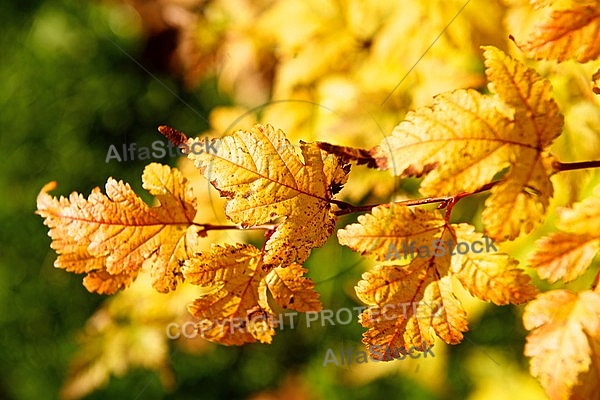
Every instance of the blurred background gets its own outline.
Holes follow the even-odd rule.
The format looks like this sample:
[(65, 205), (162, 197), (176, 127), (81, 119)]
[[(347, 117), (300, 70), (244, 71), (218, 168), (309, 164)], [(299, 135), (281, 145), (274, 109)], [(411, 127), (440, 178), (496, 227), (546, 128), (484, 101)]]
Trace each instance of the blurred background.
[[(465, 1), (255, 1), (143, 0), (111, 1), (2, 1), (0, 50), (0, 399), (82, 398), (89, 399), (353, 399), (374, 398), (439, 399), (471, 399), (546, 398), (528, 371), (528, 360), (522, 355), (525, 335), (521, 320), (522, 307), (495, 307), (474, 300), (457, 288), (469, 313), (470, 329), (463, 343), (455, 346), (435, 343), (435, 358), (355, 365), (322, 365), (328, 348), (359, 347), (362, 333), (355, 314), (351, 325), (306, 327), (305, 316), (298, 316), (296, 329), (279, 329), (272, 345), (220, 346), (197, 339), (167, 339), (166, 325), (189, 320), (185, 306), (194, 299), (194, 288), (185, 286), (169, 296), (154, 292), (142, 275), (130, 289), (111, 297), (89, 294), (81, 284), (82, 277), (52, 267), (56, 256), (41, 217), (34, 214), (37, 194), (47, 181), (59, 182), (52, 195), (87, 194), (111, 176), (129, 183), (148, 203), (153, 199), (140, 187), (143, 167), (152, 160), (180, 167), (201, 192), (207, 221), (224, 221), (221, 201), (191, 166), (175, 157), (147, 160), (107, 160), (108, 148), (136, 143), (139, 149), (164, 140), (156, 130), (163, 123), (189, 134), (219, 136), (262, 120), (286, 130), (291, 142), (319, 140), (368, 148), (377, 145), (411, 108), (427, 104), (436, 93), (462, 87), (486, 88), (480, 44), (509, 49), (505, 21), (517, 2), (472, 1), (463, 9)], [(371, 263), (338, 244), (334, 235), (324, 247), (313, 250), (307, 265), (325, 309), (360, 307), (353, 287)], [(397, 182), (388, 174), (353, 167), (349, 183), (339, 196), (356, 204), (373, 204), (416, 195), (416, 180)], [(477, 196), (456, 207), (454, 219), (477, 223), (483, 197)], [(242, 239), (261, 244), (260, 236), (215, 235), (215, 242)], [(514, 247), (524, 254), (532, 241), (523, 241)], [(569, 148), (571, 157), (585, 157), (585, 150)], [(356, 221), (355, 215), (342, 218), (337, 227)]]

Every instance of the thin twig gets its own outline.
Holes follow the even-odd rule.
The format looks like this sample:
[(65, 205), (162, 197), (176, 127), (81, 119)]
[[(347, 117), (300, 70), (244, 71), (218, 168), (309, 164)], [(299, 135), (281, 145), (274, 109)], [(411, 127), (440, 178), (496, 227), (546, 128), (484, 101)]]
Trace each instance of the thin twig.
[(553, 168), (558, 172), (573, 170), (592, 168), (600, 168), (600, 160), (594, 160), (592, 161), (585, 161), (579, 162), (565, 163), (558, 161), (553, 161)]
[[(472, 192), (462, 192), (454, 196), (429, 197), (418, 199), (412, 199), (393, 202), (391, 204), (403, 206), (416, 206), (435, 203), (442, 203), (439, 208), (445, 208), (450, 205), (452, 206), (462, 198), (489, 190), (494, 186), (503, 181), (504, 180), (497, 180), (484, 185), (480, 188)], [(342, 202), (335, 200), (330, 200), (330, 202), (340, 206), (341, 202), (343, 205), (340, 210), (335, 211), (335, 216), (340, 216), (357, 212), (371, 211), (373, 208), (383, 204), (359, 206), (354, 206), (348, 203)]]
[(267, 230), (267, 231), (276, 229), (277, 225), (275, 224), (260, 225), (248, 227), (249, 228), (244, 228), (239, 225), (224, 225), (202, 224), (194, 223), (195, 226), (202, 227), (204, 231), (217, 230)]

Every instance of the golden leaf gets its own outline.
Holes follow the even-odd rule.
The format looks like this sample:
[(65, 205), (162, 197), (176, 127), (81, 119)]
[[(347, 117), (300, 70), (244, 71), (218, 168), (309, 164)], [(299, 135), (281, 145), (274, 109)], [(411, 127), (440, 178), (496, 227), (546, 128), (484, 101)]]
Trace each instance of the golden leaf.
[(197, 326), (202, 337), (208, 340), (229, 345), (238, 345), (255, 342), (270, 343), (275, 332), (273, 328), (277, 327), (279, 322), (268, 303), (267, 296), (267, 288), (271, 293), (275, 301), (284, 308), (289, 308), (301, 311), (317, 311), (321, 309), (318, 294), (313, 289), (314, 285), (310, 279), (303, 277), (306, 270), (296, 263), (286, 268), (275, 268), (268, 272), (263, 268), (261, 251), (253, 246), (240, 244), (233, 246), (227, 244), (223, 246), (213, 246), (212, 251), (186, 261), (183, 270), (186, 280), (193, 284), (215, 289), (195, 300), (188, 308), (191, 314), (199, 319)]
[(537, 295), (537, 289), (531, 283), (530, 277), (517, 267), (518, 261), (506, 254), (486, 252), (483, 244), (476, 250), (474, 243), (479, 242), (489, 244), (489, 238), (484, 238), (482, 234), (474, 231), (473, 227), (466, 224), (453, 225), (459, 242), (471, 243), (471, 250), (462, 254), (458, 252), (456, 256), (452, 258), (452, 274), (457, 277), (463, 286), (474, 296), (485, 301), (490, 301), (497, 305), (514, 304), (520, 304), (532, 300)]
[(302, 312), (313, 311), (317, 311), (321, 309), (321, 304), (318, 298), (319, 296), (317, 292), (313, 290), (314, 284), (311, 280), (305, 277), (307, 270), (298, 264), (293, 264), (285, 268), (276, 268), (269, 272), (266, 278), (267, 285), (274, 299), (281, 307), (291, 309)]
[[(375, 345), (393, 350), (400, 348), (407, 350), (413, 346), (419, 349), (434, 342), (434, 333), (447, 343), (452, 344), (460, 342), (463, 338), (462, 333), (468, 329), (465, 311), (452, 291), (451, 279), (454, 275), (470, 293), (485, 301), (491, 301), (497, 304), (519, 304), (534, 298), (537, 293), (535, 286), (531, 285), (529, 276), (516, 267), (518, 262), (506, 254), (498, 253), (493, 241), (474, 231), (473, 227), (466, 224), (448, 225), (437, 211), (413, 210), (406, 206), (390, 206), (373, 207), (372, 213), (359, 216), (358, 222), (338, 231), (339, 242), (381, 262), (364, 275), (355, 288), (358, 298), (370, 307), (361, 314), (361, 324), (369, 329), (362, 338), (374, 358), (388, 361), (393, 358), (369, 347)], [(401, 315), (389, 313), (400, 306), (404, 308)]]
[(552, 163), (553, 159), (547, 152), (551, 143), (561, 132), (563, 119), (553, 98), (549, 82), (541, 78), (536, 72), (489, 45), (484, 52), (491, 95), (483, 95), (473, 90), (460, 90), (436, 96), (432, 107), (424, 107), (410, 113), (374, 151), (379, 166), (401, 176), (427, 175), (421, 183), (421, 192), (427, 196), (453, 195), (467, 191), (475, 191), (491, 181), (494, 176), (508, 169), (503, 182), (493, 187), (483, 215), (487, 234), (499, 240), (514, 239), (522, 233), (528, 233), (543, 217), (553, 192), (549, 176), (553, 172)]
[[(270, 125), (257, 125), (249, 131), (238, 130), (231, 135), (221, 138), (217, 153), (189, 154), (189, 157), (223, 197), (227, 197), (226, 214), (231, 220), (246, 227), (268, 223), (283, 218), (265, 244), (264, 266), (271, 267), (286, 266), (294, 262), (302, 263), (308, 258), (311, 248), (322, 246), (333, 231), (335, 224), (335, 216), (330, 207), (330, 201), (333, 196), (332, 187), (340, 188), (346, 181), (348, 171), (337, 157), (321, 152), (316, 145), (301, 143), (303, 162), (281, 130), (276, 130)], [(188, 144), (191, 149), (200, 141), (191, 138)]]
[[(368, 255), (379, 261), (387, 261), (393, 258), (399, 259), (398, 255), (406, 260), (409, 253), (415, 253), (421, 245), (431, 249), (431, 244), (434, 239), (440, 236), (445, 224), (444, 219), (439, 215), (419, 209), (412, 210), (406, 206), (382, 205), (372, 209), (371, 213), (358, 216), (358, 223), (348, 225), (337, 232), (339, 243), (347, 246), (364, 255)], [(411, 247), (409, 242), (415, 242)]]
[[(554, 290), (543, 294), (527, 305), (523, 317), (524, 327), (530, 331), (524, 351), (526, 356), (530, 357), (530, 373), (539, 379), (541, 384), (551, 399), (560, 399), (583, 398), (573, 395), (573, 391), (581, 382), (580, 377), (593, 368), (597, 370), (600, 345), (600, 294), (587, 290), (576, 294), (566, 290)], [(588, 389), (597, 389), (597, 374), (584, 382), (589, 385)]]
[(558, 208), (559, 219), (556, 226), (563, 231), (554, 233), (537, 241), (535, 253), (530, 257), (529, 261), (541, 277), (548, 280), (552, 283), (562, 279), (566, 282), (576, 278), (585, 272), (600, 249), (600, 186), (596, 187), (592, 196), (579, 203), (575, 204), (572, 208)]

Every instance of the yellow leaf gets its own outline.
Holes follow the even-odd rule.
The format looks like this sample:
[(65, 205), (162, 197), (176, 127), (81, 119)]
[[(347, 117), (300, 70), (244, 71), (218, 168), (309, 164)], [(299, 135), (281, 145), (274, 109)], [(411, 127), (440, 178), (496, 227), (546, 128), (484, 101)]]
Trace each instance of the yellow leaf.
[(307, 259), (313, 247), (321, 247), (332, 233), (335, 225), (335, 216), (330, 207), (330, 201), (333, 196), (332, 187), (340, 188), (346, 181), (348, 171), (337, 157), (321, 152), (316, 145), (301, 143), (303, 162), (282, 131), (269, 126), (257, 125), (249, 131), (239, 130), (219, 140), (220, 145), (215, 153), (194, 154), (192, 147), (200, 141), (192, 139), (187, 143), (192, 150), (189, 157), (223, 197), (227, 197), (226, 214), (231, 220), (245, 227), (263, 224), (283, 218), (265, 244), (264, 263), (268, 268), (288, 265), (294, 262), (302, 263)]
[(556, 226), (565, 232), (583, 234), (588, 234), (599, 238), (600, 222), (600, 185), (595, 187), (591, 196), (569, 208), (562, 208), (558, 209), (559, 220)]
[(431, 285), (426, 289), (424, 302), (427, 306), (425, 316), (419, 316), (419, 320), (424, 319), (432, 326), (436, 334), (445, 342), (449, 344), (456, 344), (462, 341), (463, 337), (462, 332), (468, 331), (468, 327), (467, 314), (457, 297), (453, 294), (451, 276), (445, 276), (438, 281)]
[(418, 176), (424, 173), (428, 173), (421, 185), (421, 191), (426, 196), (455, 194), (459, 192), (475, 190), (491, 180), (496, 173), (509, 165), (511, 124), (511, 111), (496, 99), (485, 96), (474, 90), (458, 90), (436, 96), (432, 107), (424, 107), (408, 113), (405, 120), (394, 129), (391, 136), (384, 139), (380, 144), (375, 155), (381, 168), (389, 169), (394, 175), (405, 176)]
[[(370, 307), (361, 314), (361, 324), (369, 329), (364, 335), (363, 340), (374, 358), (390, 361), (389, 355), (380, 355), (369, 346), (375, 345), (394, 350), (401, 348), (408, 350), (413, 346), (423, 351), (423, 344), (430, 345), (434, 342), (434, 332), (448, 343), (458, 343), (462, 338), (462, 332), (467, 329), (464, 311), (450, 290), (447, 282), (451, 255), (449, 250), (441, 254), (427, 256), (422, 252), (406, 265), (376, 265), (372, 271), (364, 273), (362, 279), (355, 288), (357, 297)], [(446, 228), (441, 239), (445, 241), (450, 239), (454, 233)], [(448, 303), (449, 309), (442, 311), (443, 316), (434, 314)], [(398, 309), (403, 308), (401, 314), (396, 313), (390, 314), (390, 310)], [(441, 229), (435, 228), (428, 239), (433, 240), (433, 235)]]
[[(472, 245), (471, 251), (462, 254), (458, 253), (452, 260), (452, 273), (473, 296), (485, 301), (490, 301), (497, 305), (512, 304), (520, 304), (532, 300), (537, 295), (537, 288), (530, 283), (530, 277), (517, 267), (518, 261), (506, 254), (485, 252), (482, 244), (478, 250)], [(478, 242), (482, 243), (486, 240), (481, 233), (475, 232), (473, 227), (465, 224), (454, 225), (458, 242), (474, 243)]]
[(532, 266), (536, 268), (540, 277), (547, 279), (552, 283), (562, 278), (565, 282), (573, 280), (585, 272), (600, 249), (600, 186), (596, 187), (592, 196), (579, 203), (575, 204), (572, 208), (561, 208), (557, 210), (559, 216), (557, 227), (563, 231), (551, 234), (537, 241), (535, 253), (528, 259)]
[(161, 205), (154, 207), (148, 206), (136, 195), (128, 184), (109, 178), (106, 185), (106, 196), (101, 193), (99, 188), (95, 188), (87, 199), (74, 192), (67, 198), (57, 199), (46, 193), (56, 187), (55, 183), (50, 183), (43, 188), (37, 199), (37, 213), (45, 218), (44, 222), (50, 229), (49, 234), (53, 241), (51, 246), (59, 254), (54, 267), (77, 273), (88, 273), (83, 283), (89, 291), (110, 294), (129, 285), (136, 277), (144, 262), (151, 263), (152, 286), (160, 292), (173, 291), (181, 280), (180, 262), (186, 258), (188, 249), (198, 236), (198, 228), (192, 224), (196, 213), (194, 196), (180, 172), (167, 166), (154, 163), (145, 168), (143, 176), (143, 187), (156, 197)]
[(563, 119), (553, 98), (550, 84), (535, 72), (493, 47), (487, 46), (484, 53), (492, 95), (484, 95), (472, 90), (460, 90), (435, 96), (433, 107), (424, 107), (410, 113), (394, 130), (391, 137), (385, 138), (374, 151), (379, 166), (401, 176), (418, 176), (427, 174), (421, 185), (421, 192), (427, 196), (453, 195), (477, 190), (508, 168), (503, 182), (493, 187), (483, 215), (487, 234), (499, 240), (514, 239), (523, 232), (528, 233), (543, 217), (553, 192), (549, 176), (554, 171), (552, 167), (553, 158), (547, 153), (550, 144), (561, 132)]
[[(338, 230), (337, 234), (340, 244), (345, 245), (364, 255), (369, 255), (379, 261), (389, 260), (393, 258), (398, 259), (398, 254), (405, 259), (409, 258), (404, 256), (417, 251), (419, 247), (425, 246), (432, 252), (432, 241), (440, 236), (445, 225), (445, 221), (438, 213), (434, 214), (420, 209), (412, 210), (408, 207), (402, 206), (384, 205), (373, 208), (370, 214), (365, 214), (358, 217), (358, 223), (348, 225), (343, 229)], [(411, 247), (410, 242), (415, 242)]]
[(447, 343), (452, 344), (459, 343), (463, 337), (462, 332), (468, 330), (466, 317), (466, 313), (451, 290), (449, 275), (439, 279), (438, 269), (443, 269), (450, 256), (442, 257), (434, 257), (425, 261), (416, 259), (407, 267), (377, 265), (372, 271), (363, 274), (363, 280), (359, 282), (356, 288), (357, 296), (370, 307), (360, 315), (360, 324), (370, 329), (363, 334), (363, 343), (368, 347), (373, 358), (388, 361), (392, 359), (389, 355), (374, 351), (371, 346), (376, 346), (393, 351), (400, 348), (408, 350), (411, 346), (424, 351), (423, 346), (434, 344), (434, 333)]
[[(525, 328), (532, 331), (527, 337), (525, 355), (530, 357), (530, 373), (539, 379), (542, 386), (551, 399), (561, 399), (582, 398), (573, 395), (573, 389), (583, 382), (590, 385), (587, 389), (597, 389), (597, 376), (590, 380), (589, 375), (585, 381), (580, 380), (592, 367), (592, 363), (597, 364), (600, 346), (600, 294), (588, 290), (576, 294), (566, 290), (555, 290), (543, 294), (527, 305), (523, 317)], [(579, 393), (583, 390), (578, 388)]]
[[(485, 301), (491, 301), (497, 304), (518, 304), (531, 300), (537, 293), (535, 286), (531, 285), (529, 276), (516, 267), (519, 262), (505, 254), (496, 253), (493, 241), (474, 231), (473, 227), (466, 224), (448, 225), (437, 211), (433, 212), (393, 205), (373, 207), (372, 213), (360, 216), (357, 222), (337, 231), (340, 243), (384, 263), (365, 273), (355, 288), (357, 297), (371, 308), (361, 313), (361, 324), (369, 329), (364, 335), (363, 341), (367, 346), (376, 345), (391, 349), (415, 347), (422, 349), (424, 343), (429, 344), (433, 343), (435, 333), (447, 343), (459, 343), (467, 329), (466, 313), (452, 291), (451, 280), (453, 274), (471, 294)], [(389, 315), (389, 311), (403, 304), (414, 304), (415, 308), (405, 309), (402, 315)], [(374, 357), (387, 360), (391, 358), (369, 348)]]
[(583, 63), (597, 58), (600, 54), (600, 42), (598, 36), (600, 29), (600, 2), (596, 0), (558, 0), (532, 1), (534, 8), (531, 12), (534, 22), (516, 44), (531, 57), (538, 59), (554, 59), (560, 62), (572, 58)]
[(554, 139), (561, 134), (563, 123), (563, 118), (552, 96), (552, 88), (549, 82), (532, 69), (509, 57), (494, 47), (486, 46), (484, 52), (487, 76), (490, 80), (489, 88), (502, 100), (515, 110), (514, 121), (509, 137), (511, 150), (509, 159), (510, 167), (504, 182), (492, 188), (492, 194), (486, 202), (486, 207), (482, 217), (489, 235), (500, 240), (513, 240), (522, 233), (529, 233), (542, 220), (553, 194), (553, 188), (549, 176), (553, 171), (552, 165), (553, 157), (548, 154), (549, 147)]
[[(271, 311), (266, 298), (266, 287), (262, 282), (266, 274), (259, 266), (260, 251), (253, 246), (237, 244), (236, 246), (225, 245), (224, 247), (214, 246), (211, 252), (200, 257), (192, 258), (185, 262), (184, 273), (186, 280), (193, 284), (202, 285), (217, 285), (216, 290), (195, 300), (188, 308), (189, 312), (200, 321), (198, 325), (202, 337), (208, 340), (230, 345), (238, 345), (254, 342), (258, 340), (264, 343), (271, 343), (271, 338), (275, 333), (273, 329), (275, 316)], [(266, 327), (258, 332), (251, 330), (249, 324), (258, 318), (250, 318), (258, 313), (261, 322), (266, 322)]]
[(193, 284), (209, 287), (215, 289), (197, 299), (187, 307), (191, 314), (199, 319), (197, 326), (201, 336), (208, 340), (228, 345), (238, 345), (259, 341), (263, 343), (271, 343), (278, 321), (267, 301), (267, 288), (271, 291), (274, 299), (280, 306), (301, 311), (319, 311), (321, 307), (313, 282), (302, 275), (307, 271), (297, 264), (293, 264), (286, 268), (276, 268), (267, 273), (261, 261), (261, 251), (250, 245), (237, 244), (235, 245), (213, 246), (212, 251), (186, 261), (183, 270), (186, 280)]
[(276, 268), (269, 272), (266, 278), (267, 285), (274, 299), (281, 307), (291, 309), (302, 312), (313, 311), (317, 311), (321, 309), (321, 305), (318, 293), (313, 290), (314, 284), (310, 279), (303, 277), (308, 270), (297, 264), (293, 264), (285, 268)]
[(540, 277), (553, 283), (561, 279), (567, 282), (575, 279), (583, 273), (587, 268), (600, 248), (600, 241), (598, 237), (587, 235), (581, 235), (558, 232), (542, 238), (536, 242), (536, 248), (535, 252), (529, 260), (531, 266), (537, 270)]

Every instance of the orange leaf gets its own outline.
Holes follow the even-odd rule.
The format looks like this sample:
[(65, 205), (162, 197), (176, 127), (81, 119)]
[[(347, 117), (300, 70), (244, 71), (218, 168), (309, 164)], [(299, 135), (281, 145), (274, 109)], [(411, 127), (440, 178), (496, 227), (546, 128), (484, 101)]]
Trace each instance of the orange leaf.
[(531, 266), (537, 270), (541, 278), (547, 279), (551, 284), (561, 279), (567, 282), (575, 279), (583, 273), (587, 268), (600, 248), (600, 241), (598, 237), (568, 233), (558, 232), (542, 238), (536, 242), (535, 252), (529, 260)]
[(202, 337), (208, 340), (229, 345), (238, 345), (259, 341), (263, 343), (271, 343), (278, 321), (267, 301), (267, 288), (271, 293), (275, 301), (284, 308), (289, 308), (301, 311), (319, 311), (321, 307), (313, 282), (302, 275), (307, 271), (297, 264), (293, 264), (286, 268), (275, 268), (268, 272), (263, 268), (261, 251), (253, 246), (238, 244), (234, 246), (227, 245), (221, 246), (213, 246), (212, 251), (186, 261), (183, 271), (187, 281), (194, 284), (214, 289), (195, 300), (188, 308), (191, 314), (200, 320), (197, 326)]
[[(555, 290), (543, 294), (527, 305), (523, 317), (524, 327), (530, 331), (525, 348), (525, 355), (531, 357), (530, 364), (531, 375), (537, 377), (551, 399), (561, 399), (582, 398), (573, 393), (575, 387), (579, 393), (582, 387), (576, 387), (584, 382), (588, 385), (588, 391), (597, 391), (598, 379), (586, 374), (595, 363), (593, 368), (597, 368), (597, 361), (600, 356), (600, 294), (588, 290), (576, 294), (566, 290)], [(586, 377), (585, 381), (580, 380), (582, 376)]]
[(535, 1), (537, 6), (532, 12), (535, 23), (525, 32), (526, 38), (516, 44), (531, 57), (538, 59), (554, 59), (560, 62), (572, 58), (583, 63), (597, 58), (600, 54), (600, 42), (598, 38), (600, 31), (600, 2), (595, 0), (570, 0), (566, 1)]
[[(505, 254), (497, 253), (492, 242), (467, 224), (447, 225), (440, 213), (393, 205), (373, 207), (372, 213), (359, 216), (358, 222), (338, 231), (339, 242), (364, 255), (368, 255), (381, 262), (370, 271), (363, 274), (355, 289), (358, 298), (370, 307), (361, 314), (361, 324), (368, 329), (362, 339), (375, 359), (391, 360), (389, 354), (383, 355), (369, 346), (374, 345), (394, 350), (400, 348), (407, 350), (413, 346), (423, 350), (423, 345), (433, 344), (435, 334), (447, 343), (459, 343), (467, 329), (466, 313), (452, 291), (451, 278), (455, 275), (465, 288), (480, 299), (498, 304), (520, 304), (535, 297), (537, 290), (530, 282), (530, 277), (517, 267), (518, 261)], [(389, 311), (410, 305), (401, 315)]]
[(528, 259), (532, 266), (536, 268), (541, 278), (547, 279), (552, 283), (560, 279), (567, 281), (573, 280), (585, 272), (600, 248), (600, 186), (597, 186), (590, 197), (570, 208), (559, 208), (557, 225), (563, 232), (554, 233), (537, 241), (535, 253)]
[(59, 254), (54, 267), (77, 273), (88, 273), (83, 283), (89, 291), (111, 294), (129, 285), (136, 277), (144, 262), (151, 262), (151, 272), (154, 288), (160, 292), (173, 291), (182, 279), (180, 264), (187, 256), (187, 251), (197, 237), (198, 228), (191, 224), (196, 213), (194, 197), (180, 171), (154, 163), (145, 168), (143, 176), (143, 186), (160, 201), (160, 206), (149, 207), (136, 195), (128, 184), (109, 178), (106, 185), (106, 196), (101, 193), (99, 188), (95, 188), (87, 199), (74, 192), (67, 198), (57, 199), (46, 193), (56, 187), (55, 183), (46, 184), (38, 196), (36, 213), (45, 218), (44, 222), (50, 229), (49, 234), (53, 241), (51, 245)]

